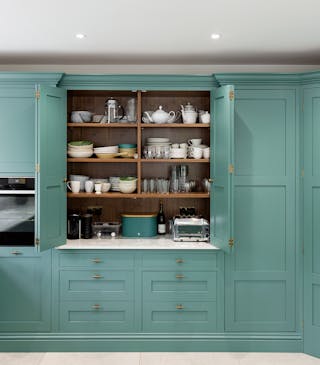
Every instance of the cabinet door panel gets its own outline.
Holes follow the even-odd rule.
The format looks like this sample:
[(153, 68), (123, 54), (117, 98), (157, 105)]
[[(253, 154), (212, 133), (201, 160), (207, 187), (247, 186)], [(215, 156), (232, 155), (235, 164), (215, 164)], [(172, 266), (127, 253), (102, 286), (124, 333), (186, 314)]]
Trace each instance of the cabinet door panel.
[(9, 252), (2, 256), (2, 250), (0, 250), (0, 288), (2, 293), (0, 303), (0, 331), (4, 332), (47, 331), (50, 329), (51, 294), (51, 287), (50, 283), (51, 273), (51, 250), (41, 255), (30, 254), (23, 249), (17, 248), (15, 250), (20, 252), (18, 258)]
[(64, 180), (66, 176), (66, 91), (55, 88), (41, 86), (40, 91), (40, 97), (37, 103), (37, 140), (38, 144), (37, 153), (37, 161), (40, 170), (37, 174), (37, 187), (36, 236), (40, 241), (40, 250), (42, 251), (65, 243), (66, 239), (66, 185)]
[(296, 227), (295, 204), (296, 197), (295, 186), (296, 160), (295, 162), (296, 140), (295, 90), (246, 90), (237, 90), (235, 100), (235, 161), (234, 188), (234, 248), (226, 257), (226, 330), (231, 331), (292, 331), (296, 330), (295, 313), (296, 294), (295, 287), (295, 231)]
[(320, 267), (320, 242), (319, 240), (320, 230), (320, 146), (319, 142), (320, 136), (320, 88), (312, 88), (304, 90), (304, 169), (305, 173), (304, 182), (304, 243), (305, 250), (304, 261), (304, 322), (305, 326), (304, 331), (304, 348), (307, 353), (320, 357)]
[(34, 175), (35, 161), (35, 90), (30, 89), (26, 90), (8, 90), (8, 87), (4, 90), (0, 90), (0, 114), (1, 112), (0, 127), (1, 131), (0, 138), (0, 174), (4, 176), (15, 176), (13, 175), (27, 176)]

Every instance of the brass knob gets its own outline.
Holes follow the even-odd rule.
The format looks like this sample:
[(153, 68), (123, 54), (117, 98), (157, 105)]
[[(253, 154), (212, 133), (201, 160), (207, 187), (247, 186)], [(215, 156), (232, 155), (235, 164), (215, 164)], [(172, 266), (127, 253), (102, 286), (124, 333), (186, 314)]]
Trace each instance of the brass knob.
[(91, 277), (94, 279), (100, 279), (103, 277), (101, 275), (97, 274), (96, 274)]
[(178, 279), (183, 279), (184, 277), (184, 275), (177, 274), (176, 277)]
[(98, 304), (94, 304), (96, 305), (92, 305), (92, 309), (97, 310), (101, 308), (102, 307)]
[(214, 183), (214, 179), (213, 178), (209, 178), (208, 181), (210, 183)]
[(176, 309), (180, 310), (184, 309), (184, 306), (182, 304), (178, 304), (177, 306), (176, 304)]
[(21, 251), (15, 250), (16, 251), (12, 251), (11, 254), (14, 255), (20, 255), (23, 253)]
[(93, 258), (95, 259), (91, 259), (91, 262), (96, 263), (101, 263), (102, 262), (101, 259), (97, 258)]
[(176, 263), (184, 263), (184, 260), (180, 258), (178, 258), (177, 260), (176, 258)]

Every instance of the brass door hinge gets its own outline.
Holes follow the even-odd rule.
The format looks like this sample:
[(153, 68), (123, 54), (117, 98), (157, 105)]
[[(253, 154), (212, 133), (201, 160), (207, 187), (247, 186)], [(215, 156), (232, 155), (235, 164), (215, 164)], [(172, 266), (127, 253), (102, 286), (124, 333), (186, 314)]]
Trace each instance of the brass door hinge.
[(304, 169), (302, 169), (301, 172), (301, 177), (304, 177)]
[(230, 248), (232, 248), (234, 245), (234, 239), (232, 238), (230, 239), (229, 239), (228, 243)]
[(40, 172), (40, 164), (38, 163), (36, 163), (35, 168), (35, 172), (38, 173)]
[(38, 99), (40, 99), (40, 91), (37, 90), (35, 94), (35, 98)]
[(40, 243), (40, 240), (37, 238), (35, 239), (35, 243), (38, 247)]
[(229, 164), (228, 170), (230, 174), (233, 174), (234, 172), (234, 165), (233, 164)]
[(230, 91), (229, 94), (229, 99), (230, 101), (234, 100), (234, 91)]

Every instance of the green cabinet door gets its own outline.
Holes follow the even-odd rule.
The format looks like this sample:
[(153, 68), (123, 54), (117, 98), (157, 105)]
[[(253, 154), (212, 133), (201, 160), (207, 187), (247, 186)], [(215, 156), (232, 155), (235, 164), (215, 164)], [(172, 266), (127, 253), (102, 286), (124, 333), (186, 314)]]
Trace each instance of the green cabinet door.
[(35, 127), (34, 123), (35, 119), (35, 91), (31, 88), (10, 88), (7, 86), (0, 86), (0, 131), (0, 176), (33, 176), (35, 167)]
[(304, 348), (305, 352), (316, 356), (320, 356), (320, 238), (320, 153), (320, 87), (315, 87), (304, 90), (303, 94), (304, 104), (304, 203)]
[(213, 146), (214, 151), (210, 174), (213, 181), (213, 189), (211, 189), (211, 198), (210, 215), (211, 227), (210, 231), (211, 237), (211, 242), (221, 249), (229, 251), (229, 241), (232, 237), (232, 197), (233, 193), (232, 188), (232, 176), (230, 169), (233, 163), (233, 135), (234, 113), (234, 88), (230, 85), (218, 88), (215, 92), (213, 98), (214, 119), (213, 132), (211, 135), (211, 146)]
[(34, 248), (18, 247), (2, 247), (0, 250), (0, 288), (1, 292), (0, 309), (0, 332), (31, 332), (50, 331), (51, 305), (51, 250), (41, 254), (35, 254)]
[(235, 122), (234, 126), (235, 168), (233, 180), (234, 206), (234, 247), (225, 257), (225, 316), (226, 331), (260, 332), (295, 331), (297, 327), (296, 320), (295, 261), (296, 203), (296, 133), (297, 127), (295, 98), (296, 94), (295, 88), (271, 89), (242, 87), (235, 91)]
[(37, 147), (36, 156), (38, 167), (36, 178), (37, 193), (36, 208), (36, 237), (39, 241), (41, 251), (66, 243), (66, 186), (65, 182), (66, 174), (66, 90), (44, 86), (39, 86), (38, 90), (40, 94), (37, 100), (36, 110), (37, 132)]

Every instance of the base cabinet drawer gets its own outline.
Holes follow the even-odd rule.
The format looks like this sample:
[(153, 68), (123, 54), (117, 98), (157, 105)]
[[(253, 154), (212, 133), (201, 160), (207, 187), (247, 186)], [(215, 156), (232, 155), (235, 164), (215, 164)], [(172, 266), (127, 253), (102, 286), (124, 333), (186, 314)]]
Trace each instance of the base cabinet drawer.
[(172, 271), (170, 272), (143, 272), (143, 298), (148, 301), (159, 300), (169, 300), (188, 299), (201, 300), (199, 299), (208, 300), (216, 300), (216, 272), (204, 272), (182, 271)]
[(93, 332), (124, 332), (133, 331), (134, 327), (134, 303), (132, 302), (91, 301), (85, 302), (64, 302), (60, 304), (60, 331), (65, 332)]
[(212, 332), (216, 331), (217, 325), (216, 302), (200, 302), (182, 301), (180, 302), (149, 302), (151, 303), (145, 302), (143, 306), (143, 332), (186, 332), (191, 333)]
[(103, 271), (79, 270), (67, 271), (60, 270), (60, 297), (62, 301), (67, 300), (90, 300), (94, 299), (105, 300), (124, 300), (128, 301), (133, 300), (134, 273), (129, 271)]

